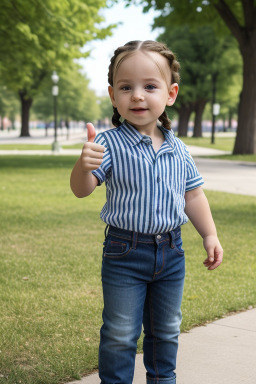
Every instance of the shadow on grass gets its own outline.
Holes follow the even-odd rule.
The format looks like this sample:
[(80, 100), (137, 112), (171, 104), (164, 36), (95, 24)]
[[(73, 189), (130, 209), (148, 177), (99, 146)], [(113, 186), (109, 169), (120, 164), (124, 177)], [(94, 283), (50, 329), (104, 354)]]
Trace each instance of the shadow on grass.
[(0, 156), (0, 169), (8, 168), (9, 169), (13, 168), (14, 170), (18, 168), (40, 169), (63, 168), (67, 168), (72, 169), (78, 157), (76, 156), (65, 156), (51, 155), (47, 156), (45, 155), (39, 156), (41, 155), (31, 156), (20, 156), (22, 155), (14, 156)]

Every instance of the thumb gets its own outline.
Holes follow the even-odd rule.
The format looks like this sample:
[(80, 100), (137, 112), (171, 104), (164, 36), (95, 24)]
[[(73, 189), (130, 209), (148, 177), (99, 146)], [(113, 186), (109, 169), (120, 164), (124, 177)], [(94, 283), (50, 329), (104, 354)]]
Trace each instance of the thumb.
[(93, 142), (96, 136), (96, 133), (94, 125), (92, 123), (88, 123), (86, 124), (87, 128), (87, 132), (88, 142)]

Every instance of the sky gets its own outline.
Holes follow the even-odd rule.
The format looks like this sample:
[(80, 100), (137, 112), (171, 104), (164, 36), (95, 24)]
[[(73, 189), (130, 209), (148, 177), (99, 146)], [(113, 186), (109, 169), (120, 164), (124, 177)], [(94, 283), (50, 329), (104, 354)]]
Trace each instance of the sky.
[(87, 76), (90, 80), (90, 88), (94, 90), (98, 96), (108, 95), (107, 89), (108, 87), (107, 76), (109, 63), (115, 49), (129, 41), (134, 40), (155, 40), (161, 32), (158, 30), (151, 31), (151, 25), (153, 22), (153, 18), (159, 14), (157, 12), (152, 10), (147, 13), (142, 13), (142, 6), (132, 6), (125, 8), (124, 2), (121, 1), (110, 9), (101, 10), (100, 14), (106, 19), (106, 25), (118, 23), (122, 22), (123, 23), (113, 30), (113, 35), (103, 40), (95, 41), (91, 42), (86, 48), (91, 50), (91, 54), (88, 58), (78, 60)]

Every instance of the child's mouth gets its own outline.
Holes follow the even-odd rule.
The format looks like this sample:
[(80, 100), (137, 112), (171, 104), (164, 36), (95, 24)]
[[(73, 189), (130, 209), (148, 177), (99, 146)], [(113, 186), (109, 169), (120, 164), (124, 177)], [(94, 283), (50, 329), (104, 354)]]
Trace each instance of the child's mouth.
[(143, 108), (132, 108), (131, 111), (135, 113), (142, 113), (148, 110), (149, 109)]

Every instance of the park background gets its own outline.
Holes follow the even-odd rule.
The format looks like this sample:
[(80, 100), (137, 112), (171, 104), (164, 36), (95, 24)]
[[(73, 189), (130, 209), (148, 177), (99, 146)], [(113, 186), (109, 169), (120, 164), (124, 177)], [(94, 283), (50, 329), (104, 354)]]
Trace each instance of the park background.
[[(102, 306), (100, 274), (104, 225), (98, 217), (105, 200), (105, 186), (101, 187), (85, 200), (77, 200), (69, 189), (69, 175), (78, 156), (68, 155), (68, 150), (81, 149), (86, 136), (85, 123), (92, 120), (99, 131), (111, 127), (112, 108), (107, 95), (107, 66), (114, 49), (132, 39), (158, 39), (166, 42), (177, 55), (181, 64), (181, 83), (179, 97), (175, 107), (168, 110), (175, 132), (187, 144), (224, 150), (223, 159), (256, 162), (256, 140), (256, 73), (255, 55), (249, 49), (255, 49), (256, 23), (254, 15), (256, 11), (255, 1), (204, 1), (136, 2), (126, 9), (129, 2), (118, 2), (71, 0), (49, 0), (43, 3), (35, 1), (3, 0), (1, 5), (0, 24), (0, 111), (1, 118), (0, 143), (0, 206), (1, 218), (0, 249), (0, 383), (58, 383), (79, 378), (97, 369), (97, 358)], [(184, 295), (182, 331), (224, 316), (228, 313), (256, 306), (255, 275), (255, 197), (210, 191), (206, 191), (225, 253), (225, 260), (222, 267), (213, 273), (204, 270), (202, 264), (205, 257), (201, 240), (190, 223), (183, 227), (184, 246), (187, 254), (187, 276)], [(221, 105), (218, 115), (213, 113), (213, 104)], [(54, 81), (53, 72), (58, 74), (58, 82)], [(143, 347), (140, 338), (138, 352)], [(38, 155), (28, 153), (37, 149)], [(21, 156), (21, 150), (29, 151)]]

